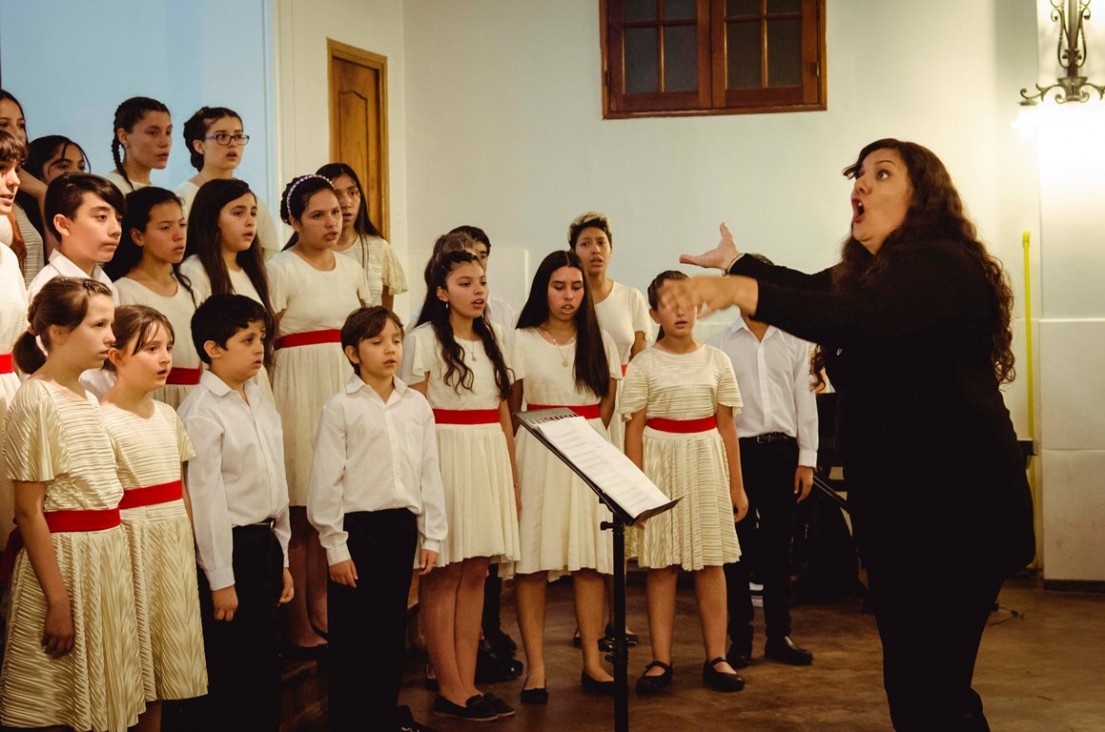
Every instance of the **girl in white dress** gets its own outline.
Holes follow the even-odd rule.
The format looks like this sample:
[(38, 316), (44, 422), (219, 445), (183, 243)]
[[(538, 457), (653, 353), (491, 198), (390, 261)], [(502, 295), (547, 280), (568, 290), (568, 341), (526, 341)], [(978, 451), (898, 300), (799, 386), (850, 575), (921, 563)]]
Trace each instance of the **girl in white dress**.
[[(188, 216), (185, 259), (179, 270), (190, 282), (197, 306), (213, 294), (241, 294), (261, 303), (271, 316), (272, 311), (267, 274), (257, 233), (258, 199), (245, 182), (237, 179), (218, 179), (203, 187), (197, 195)], [(272, 399), (272, 391), (267, 371), (263, 368), (254, 379), (265, 395)], [(266, 328), (266, 365), (271, 365), (272, 341), (275, 336), (275, 328)]]
[(289, 546), (289, 565), (297, 587), (287, 614), (289, 643), (302, 650), (322, 646), (327, 628), (327, 595), (328, 565), (316, 531), (308, 521), (306, 512), (315, 430), (323, 406), (348, 382), (348, 363), (341, 346), (341, 327), (349, 313), (367, 304), (370, 294), (363, 270), (349, 258), (336, 256), (334, 250), (343, 224), (338, 199), (328, 178), (317, 175), (295, 177), (287, 186), (281, 201), (281, 218), (296, 231), (287, 249), (268, 261), (269, 286), (277, 325), (272, 380), (275, 400), (284, 428), (285, 461), (291, 510), (292, 537)]
[[(7, 245), (0, 244), (0, 435), (3, 434), (8, 408), (21, 383), (14, 370), (12, 351), (16, 341), (26, 330), (27, 303), (24, 282), (16, 255)], [(12, 135), (0, 132), (0, 218), (7, 216), (13, 208), (13, 199), (20, 185), (19, 170), (25, 154), (24, 146)], [(0, 471), (0, 546), (5, 546), (14, 518), (13, 494), (6, 471)], [(2, 459), (3, 442), (0, 440), (0, 459)]]
[(323, 165), (316, 173), (331, 180), (337, 194), (342, 214), (342, 232), (334, 251), (342, 253), (360, 263), (366, 274), (372, 298), (368, 305), (381, 305), (393, 311), (394, 297), (407, 291), (408, 287), (403, 267), (392, 247), (372, 222), (359, 178), (350, 166), (340, 162)]
[[(235, 171), (242, 161), (244, 150), (250, 139), (249, 135), (245, 134), (241, 117), (233, 110), (223, 107), (205, 107), (196, 111), (184, 124), (183, 137), (189, 153), (192, 166), (197, 170), (197, 174), (177, 187), (175, 191), (183, 202), (185, 217), (189, 216), (192, 204), (200, 188), (210, 181), (218, 179), (227, 180), (235, 177)], [(257, 235), (263, 249), (264, 259), (269, 258), (280, 250), (280, 239), (272, 213), (264, 202), (258, 198)]]
[[(543, 651), (546, 583), (551, 576), (571, 572), (577, 622), (582, 638), (583, 664), (581, 683), (588, 690), (613, 692), (613, 678), (603, 667), (598, 643), (603, 631), (604, 576), (613, 573), (612, 536), (601, 529), (600, 522), (611, 520), (611, 514), (584, 482), (524, 429), (515, 435), (522, 504), (520, 527), (521, 556), (515, 566), (515, 591), (519, 622), (528, 663), (528, 676), (521, 694), (523, 703), (546, 703), (547, 697)], [(511, 414), (527, 403), (527, 409), (566, 407), (587, 418), (590, 425), (605, 437), (613, 412), (617, 381), (621, 379), (620, 362), (612, 339), (599, 328), (581, 262), (572, 251), (556, 251), (546, 257), (537, 270), (513, 340), (511, 363), (514, 373), (510, 402)]]
[(434, 410), (449, 529), (438, 560), (440, 568), (420, 580), (421, 611), (430, 659), (440, 684), (433, 708), (434, 713), (481, 721), (514, 713), (498, 698), (483, 696), (474, 683), (485, 579), (490, 561), (510, 562), (518, 558), (517, 475), (514, 464), (513, 433), (507, 402), (511, 376), (501, 348), (501, 331), (483, 317), (487, 294), (486, 277), (477, 257), (463, 250), (440, 255), (431, 265), (430, 283), (419, 324), (405, 337), (401, 380), (426, 395)]
[(621, 417), (626, 420), (625, 454), (669, 497), (681, 499), (673, 509), (647, 520), (640, 542), (638, 563), (649, 570), (647, 585), (649, 625), (653, 659), (637, 682), (638, 694), (658, 693), (672, 681), (672, 638), (675, 615), (676, 583), (681, 569), (693, 572), (706, 655), (702, 678), (709, 687), (723, 691), (739, 691), (744, 683), (724, 658), (727, 616), (724, 564), (736, 561), (741, 556), (734, 526), (749, 510), (741, 475), (737, 435), (733, 415), (742, 405), (731, 363), (725, 352), (694, 340), (695, 311), (658, 305), (658, 292), (666, 280), (686, 278), (682, 273), (667, 270), (656, 277), (648, 289), (651, 316), (661, 325), (659, 341), (634, 359), (627, 370), (620, 406)]
[(10, 407), (6, 429), (5, 471), (14, 483), (17, 524), (24, 544), (15, 559), (6, 652), (0, 677), (0, 724), (15, 728), (62, 727), (120, 732), (135, 724), (145, 705), (128, 543), (117, 506), (123, 493), (98, 403), (87, 395), (80, 381), (81, 372), (99, 365), (111, 349), (114, 306), (109, 287), (91, 279), (57, 278), (47, 283), (29, 307), (29, 329), (19, 338), (14, 355), (21, 372), (32, 375), (20, 388)]
[[(29, 284), (45, 264), (48, 252), (43, 240), (47, 234), (41, 214), (42, 203), (45, 197), (46, 184), (24, 165), (18, 171), (20, 185), (11, 211), (7, 214), (12, 230), (9, 239), (4, 239), (4, 243), (8, 243), (16, 254), (22, 269), (25, 283)], [(12, 135), (22, 146), (27, 147), (29, 142), (23, 108), (17, 99), (7, 91), (0, 89), (0, 131)], [(24, 150), (22, 160), (28, 156), (28, 151)]]
[(201, 363), (191, 339), (191, 318), (196, 308), (196, 300), (189, 279), (179, 272), (186, 245), (186, 224), (179, 199), (170, 191), (152, 185), (127, 195), (127, 209), (122, 222), (123, 233), (114, 257), (104, 268), (113, 280), (121, 305), (146, 305), (162, 313), (172, 325), (175, 336), (172, 349), (173, 365), (164, 385), (156, 390), (150, 397), (176, 408), (192, 388), (200, 382)]
[(198, 697), (207, 693), (207, 678), (200, 613), (193, 534), (183, 482), (182, 464), (195, 456), (186, 432), (173, 407), (152, 398), (163, 386), (172, 369), (174, 333), (170, 321), (156, 309), (142, 305), (118, 307), (113, 328), (115, 343), (108, 356), (117, 379), (103, 400), (103, 423), (114, 449), (118, 476), (125, 493), (119, 506), (130, 549), (139, 645), (142, 658), (146, 711), (140, 716), (139, 732), (161, 730), (161, 701)]
[(113, 126), (114, 133), (111, 148), (116, 168), (106, 175), (125, 195), (151, 184), (150, 175), (153, 169), (163, 170), (167, 167), (172, 141), (172, 125), (169, 109), (160, 101), (146, 97), (134, 97), (126, 100), (116, 109)]

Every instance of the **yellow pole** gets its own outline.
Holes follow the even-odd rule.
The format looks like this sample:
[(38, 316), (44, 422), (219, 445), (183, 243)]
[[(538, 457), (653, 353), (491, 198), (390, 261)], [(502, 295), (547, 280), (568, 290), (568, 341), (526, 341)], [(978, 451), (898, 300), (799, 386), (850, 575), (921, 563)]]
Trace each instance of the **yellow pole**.
[[(1033, 440), (1033, 446), (1036, 447), (1034, 362), (1033, 345), (1033, 327), (1031, 297), (1031, 286), (1030, 233), (1024, 230), (1022, 238), (1024, 276), (1024, 292), (1025, 312), (1024, 316), (1026, 349), (1027, 403), (1027, 418), (1029, 438)], [(1028, 477), (1034, 508), (1037, 546), (1035, 560), (1029, 567), (1038, 568), (1042, 562), (1041, 519), (1041, 506), (1039, 492), (1036, 479), (1036, 461), (1032, 461), (1028, 471)]]

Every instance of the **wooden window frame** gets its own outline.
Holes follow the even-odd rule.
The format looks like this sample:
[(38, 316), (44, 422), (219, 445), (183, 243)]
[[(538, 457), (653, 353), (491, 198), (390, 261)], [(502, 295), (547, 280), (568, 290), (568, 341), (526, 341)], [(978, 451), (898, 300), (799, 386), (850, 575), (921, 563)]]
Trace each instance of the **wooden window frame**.
[[(696, 0), (698, 67), (698, 87), (697, 91), (626, 93), (624, 67), (624, 28), (638, 25), (624, 23), (621, 14), (624, 0), (600, 0), (600, 35), (602, 54), (603, 118), (608, 119), (667, 116), (688, 116), (815, 111), (827, 110), (825, 19), (825, 0), (802, 0), (804, 17), (809, 19), (802, 25), (802, 86), (750, 89), (727, 89), (726, 26), (726, 0)], [(661, 41), (658, 63), (658, 73), (661, 89), (664, 77), (664, 47)], [(767, 84), (768, 63), (765, 57), (761, 66), (762, 83)], [(679, 22), (659, 20), (641, 24), (665, 27)], [(762, 53), (766, 53), (767, 44), (765, 36), (761, 41)], [(766, 35), (766, 22), (761, 32)]]

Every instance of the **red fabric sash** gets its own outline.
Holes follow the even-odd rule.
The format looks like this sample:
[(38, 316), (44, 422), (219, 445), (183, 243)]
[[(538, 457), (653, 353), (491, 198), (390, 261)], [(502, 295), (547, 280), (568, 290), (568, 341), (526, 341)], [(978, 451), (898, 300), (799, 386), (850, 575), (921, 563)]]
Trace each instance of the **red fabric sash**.
[(13, 357), (11, 353), (0, 354), (0, 374), (13, 373)]
[(496, 423), (500, 421), (500, 414), (499, 409), (465, 410), (433, 409), (436, 424), (472, 425)]
[(625, 376), (627, 371), (628, 365), (626, 362), (625, 364), (621, 364), (621, 369), (623, 377)]
[(145, 487), (126, 489), (118, 509), (127, 509), (165, 503), (183, 498), (183, 484), (181, 480)]
[[(98, 531), (118, 527), (121, 523), (119, 509), (97, 509), (95, 510), (61, 510), (44, 512), (44, 517), (51, 533), (82, 532)], [(9, 587), (16, 557), (25, 545), (18, 526), (9, 535), (0, 566), (0, 583), (5, 589)]]
[(275, 349), (279, 350), (285, 348), (319, 344), (326, 343), (341, 343), (341, 331), (338, 329), (329, 329), (309, 332), (291, 334), (278, 338), (275, 342)]
[(716, 427), (716, 420), (715, 415), (703, 418), (688, 420), (677, 420), (661, 418), (651, 418), (646, 420), (646, 426), (659, 431), (674, 433), (695, 433), (708, 431)]
[(562, 408), (569, 409), (578, 415), (586, 419), (594, 419), (601, 418), (600, 405), (596, 404), (580, 405), (551, 405), (527, 404), (528, 410), (540, 410)]
[(186, 368), (173, 366), (166, 380), (166, 385), (199, 385), (202, 368)]

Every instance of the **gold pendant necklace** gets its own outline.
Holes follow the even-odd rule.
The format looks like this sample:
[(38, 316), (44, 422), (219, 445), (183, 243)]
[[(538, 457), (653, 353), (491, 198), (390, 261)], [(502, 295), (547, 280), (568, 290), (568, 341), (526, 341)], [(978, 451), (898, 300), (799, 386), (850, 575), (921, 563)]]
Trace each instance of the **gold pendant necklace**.
[(561, 357), (561, 366), (566, 369), (570, 363), (567, 355), (561, 349), (561, 345), (570, 346), (576, 341), (576, 335), (574, 335), (563, 344), (560, 343), (549, 329), (543, 327), (541, 329), (552, 343)]

